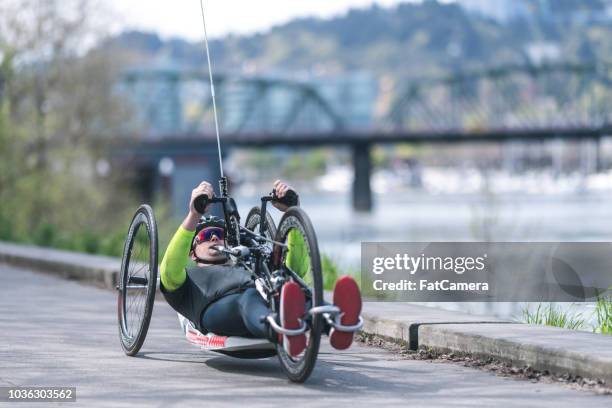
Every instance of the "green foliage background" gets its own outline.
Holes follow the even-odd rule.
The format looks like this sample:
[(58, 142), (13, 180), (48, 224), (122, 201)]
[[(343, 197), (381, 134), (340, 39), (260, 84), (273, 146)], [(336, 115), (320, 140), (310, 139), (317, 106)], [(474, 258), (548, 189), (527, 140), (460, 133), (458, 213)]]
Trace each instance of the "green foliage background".
[[(84, 39), (97, 35), (95, 8), (87, 1), (23, 1), (0, 4), (0, 239), (69, 249), (92, 253), (117, 254), (121, 252), (122, 242), (135, 203), (128, 175), (111, 171), (104, 175), (96, 170), (97, 163), (107, 156), (114, 143), (130, 121), (129, 111), (113, 90), (118, 71), (124, 67), (120, 55), (94, 49), (84, 55), (81, 51)], [(74, 12), (64, 15), (64, 7)]]
[[(335, 74), (350, 70), (366, 70), (379, 76), (399, 79), (447, 74), (456, 71), (529, 63), (528, 48), (534, 44), (553, 44), (558, 46), (561, 60), (587, 62), (612, 58), (612, 20), (605, 18), (607, 3), (600, 0), (515, 0), (528, 8), (530, 14), (506, 22), (498, 21), (468, 12), (458, 4), (428, 0), (421, 2), (407, 2), (391, 8), (372, 7), (351, 10), (345, 14), (330, 19), (300, 18), (259, 33), (248, 35), (232, 35), (212, 41), (210, 48), (219, 70), (231, 70), (243, 66), (256, 67), (258, 71), (278, 70), (290, 72), (315, 72)], [(130, 31), (109, 39), (104, 46), (113, 49), (136, 50), (144, 59), (166, 54), (179, 63), (200, 67), (204, 63), (199, 43), (176, 39), (166, 40), (151, 32)]]

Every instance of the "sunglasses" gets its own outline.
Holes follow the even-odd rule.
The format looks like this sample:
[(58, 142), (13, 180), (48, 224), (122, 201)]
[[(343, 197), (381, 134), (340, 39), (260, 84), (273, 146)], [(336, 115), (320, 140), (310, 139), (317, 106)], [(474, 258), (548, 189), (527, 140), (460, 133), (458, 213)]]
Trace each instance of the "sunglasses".
[(212, 239), (213, 235), (217, 237), (217, 239), (222, 240), (224, 239), (224, 235), (225, 233), (223, 228), (215, 227), (207, 227), (202, 230), (198, 233), (196, 237), (199, 242), (209, 241)]

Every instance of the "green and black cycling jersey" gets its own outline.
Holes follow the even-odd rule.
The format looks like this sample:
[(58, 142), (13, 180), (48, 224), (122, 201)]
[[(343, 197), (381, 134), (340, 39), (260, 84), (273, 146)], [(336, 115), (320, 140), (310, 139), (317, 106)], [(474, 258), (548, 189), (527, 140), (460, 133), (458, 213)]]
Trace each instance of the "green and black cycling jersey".
[[(174, 235), (169, 244), (160, 266), (161, 284), (161, 290), (168, 303), (178, 312), (189, 320), (202, 332), (206, 332), (205, 328), (201, 326), (201, 317), (208, 306), (220, 298), (234, 293), (238, 293), (254, 285), (251, 273), (244, 268), (228, 265), (209, 265), (205, 267), (188, 267), (190, 250), (194, 232), (180, 226)], [(297, 230), (291, 230), (288, 236), (288, 252), (286, 258), (286, 265), (301, 276), (305, 275), (310, 264), (306, 246), (303, 238)]]

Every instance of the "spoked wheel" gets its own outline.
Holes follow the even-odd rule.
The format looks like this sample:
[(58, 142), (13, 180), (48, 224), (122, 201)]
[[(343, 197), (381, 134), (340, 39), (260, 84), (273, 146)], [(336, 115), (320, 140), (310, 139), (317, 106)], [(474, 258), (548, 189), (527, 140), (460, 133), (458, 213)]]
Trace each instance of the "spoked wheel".
[(227, 243), (231, 246), (235, 246), (240, 245), (240, 224), (238, 219), (232, 214), (229, 218), (229, 223), (226, 228), (227, 230), (226, 234), (226, 239)]
[(132, 220), (125, 243), (118, 285), (118, 312), (119, 334), (122, 347), (127, 355), (132, 356), (139, 351), (146, 337), (152, 313), (156, 291), (158, 271), (158, 242), (156, 222), (151, 207), (143, 204), (136, 212)]
[[(253, 232), (259, 233), (259, 231), (261, 220), (261, 211), (259, 207), (255, 206), (249, 212), (245, 221), (245, 228), (246, 228)], [(266, 228), (264, 232), (264, 236), (269, 239), (274, 241), (277, 231), (274, 221), (271, 215), (266, 211)], [(269, 248), (272, 249), (271, 243)]]
[[(315, 231), (307, 215), (300, 207), (291, 207), (284, 214), (279, 224), (275, 240), (284, 243), (287, 247), (275, 246), (274, 257), (275, 268), (287, 270), (287, 278), (293, 280), (305, 290), (306, 300), (306, 309), (323, 305), (323, 288), (320, 256)], [(304, 317), (308, 320), (310, 330), (306, 331), (307, 343), (306, 349), (299, 355), (294, 358), (286, 352), (282, 344), (277, 344), (277, 352), (283, 369), (291, 381), (298, 382), (303, 382), (309, 377), (315, 365), (318, 353), (323, 322), (320, 315)]]

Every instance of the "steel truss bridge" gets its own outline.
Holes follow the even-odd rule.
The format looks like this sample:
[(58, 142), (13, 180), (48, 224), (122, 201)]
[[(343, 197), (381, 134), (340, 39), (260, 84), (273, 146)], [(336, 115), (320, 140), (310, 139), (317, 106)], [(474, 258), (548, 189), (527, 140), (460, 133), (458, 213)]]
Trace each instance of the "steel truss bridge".
[[(612, 133), (612, 63), (557, 63), (538, 65), (515, 65), (477, 71), (456, 73), (446, 77), (415, 79), (398, 82), (387, 99), (391, 101), (385, 112), (365, 126), (354, 126), (313, 82), (263, 77), (253, 77), (218, 74), (215, 78), (224, 145), (245, 147), (342, 145), (352, 147), (355, 175), (353, 185), (353, 204), (355, 209), (369, 211), (372, 207), (370, 176), (372, 168), (370, 150), (373, 144), (406, 143), (456, 143), (516, 140), (539, 141), (550, 139), (589, 139), (599, 142), (601, 138)], [(150, 133), (127, 151), (156, 160), (166, 155), (213, 154), (215, 140), (212, 130), (212, 107), (210, 92), (201, 92), (197, 100), (199, 121), (178, 130)], [(154, 83), (171, 90), (197, 83), (205, 90), (208, 85), (206, 72), (150, 70), (127, 72), (123, 85), (128, 90)], [(161, 101), (154, 95), (145, 95), (144, 121), (153, 124), (165, 105), (172, 114), (173, 103), (179, 104), (175, 91)]]

